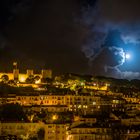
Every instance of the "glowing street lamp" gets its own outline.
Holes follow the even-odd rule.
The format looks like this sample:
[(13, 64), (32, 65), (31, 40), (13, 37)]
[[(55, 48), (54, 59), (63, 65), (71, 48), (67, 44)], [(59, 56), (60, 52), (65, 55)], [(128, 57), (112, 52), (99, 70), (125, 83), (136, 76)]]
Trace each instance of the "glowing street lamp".
[(58, 114), (57, 116), (56, 114), (52, 116), (52, 120), (57, 120), (58, 118)]

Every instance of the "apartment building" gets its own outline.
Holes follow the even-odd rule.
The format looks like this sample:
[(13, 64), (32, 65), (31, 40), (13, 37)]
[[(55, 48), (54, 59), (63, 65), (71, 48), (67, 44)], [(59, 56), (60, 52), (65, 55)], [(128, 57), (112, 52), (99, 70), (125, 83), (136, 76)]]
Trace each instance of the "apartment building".
[(45, 133), (44, 136), (44, 140), (66, 140), (66, 130), (68, 126), (67, 124), (52, 124), (36, 123), (27, 123), (17, 122), (13, 123), (15, 122), (9, 123), (10, 122), (6, 123), (0, 123), (0, 133), (1, 137), (3, 134), (3, 136), (10, 135), (15, 135), (18, 137), (16, 138), (29, 139), (31, 137), (37, 137), (37, 132), (41, 129), (43, 129)]
[(111, 132), (111, 128), (110, 128), (106, 126), (102, 126), (96, 123), (93, 124), (89, 123), (84, 123), (80, 124), (74, 127), (70, 128), (67, 132), (67, 140), (113, 140), (112, 137)]

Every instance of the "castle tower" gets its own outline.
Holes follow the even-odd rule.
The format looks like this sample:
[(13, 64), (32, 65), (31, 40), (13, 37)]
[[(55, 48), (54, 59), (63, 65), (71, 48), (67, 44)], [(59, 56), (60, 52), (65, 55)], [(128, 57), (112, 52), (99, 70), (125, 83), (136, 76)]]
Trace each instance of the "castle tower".
[(14, 80), (18, 80), (19, 76), (19, 69), (17, 67), (17, 62), (13, 62), (13, 78)]

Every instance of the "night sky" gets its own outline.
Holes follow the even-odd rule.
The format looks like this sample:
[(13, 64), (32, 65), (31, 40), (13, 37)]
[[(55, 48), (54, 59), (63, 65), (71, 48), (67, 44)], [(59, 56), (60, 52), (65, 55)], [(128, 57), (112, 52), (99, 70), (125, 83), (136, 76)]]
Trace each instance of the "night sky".
[[(47, 68), (52, 69), (55, 74), (71, 72), (73, 73), (86, 74), (99, 75), (112, 76), (118, 78), (125, 78), (129, 79), (140, 78), (140, 7), (139, 9), (140, 1), (138, 0), (58, 0), (15, 0), (5, 0), (0, 2), (0, 71), (8, 71), (12, 70), (12, 62), (16, 60), (21, 71), (25, 71), (27, 69), (32, 69), (40, 70), (43, 68)], [(125, 58), (126, 53), (131, 55), (130, 59)]]

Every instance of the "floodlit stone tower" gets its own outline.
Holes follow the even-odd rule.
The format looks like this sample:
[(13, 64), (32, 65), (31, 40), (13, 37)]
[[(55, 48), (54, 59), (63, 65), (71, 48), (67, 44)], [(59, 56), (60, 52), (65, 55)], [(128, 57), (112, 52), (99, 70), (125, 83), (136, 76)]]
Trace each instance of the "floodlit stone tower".
[(14, 80), (18, 80), (19, 76), (19, 69), (17, 67), (17, 62), (13, 62), (13, 78)]

